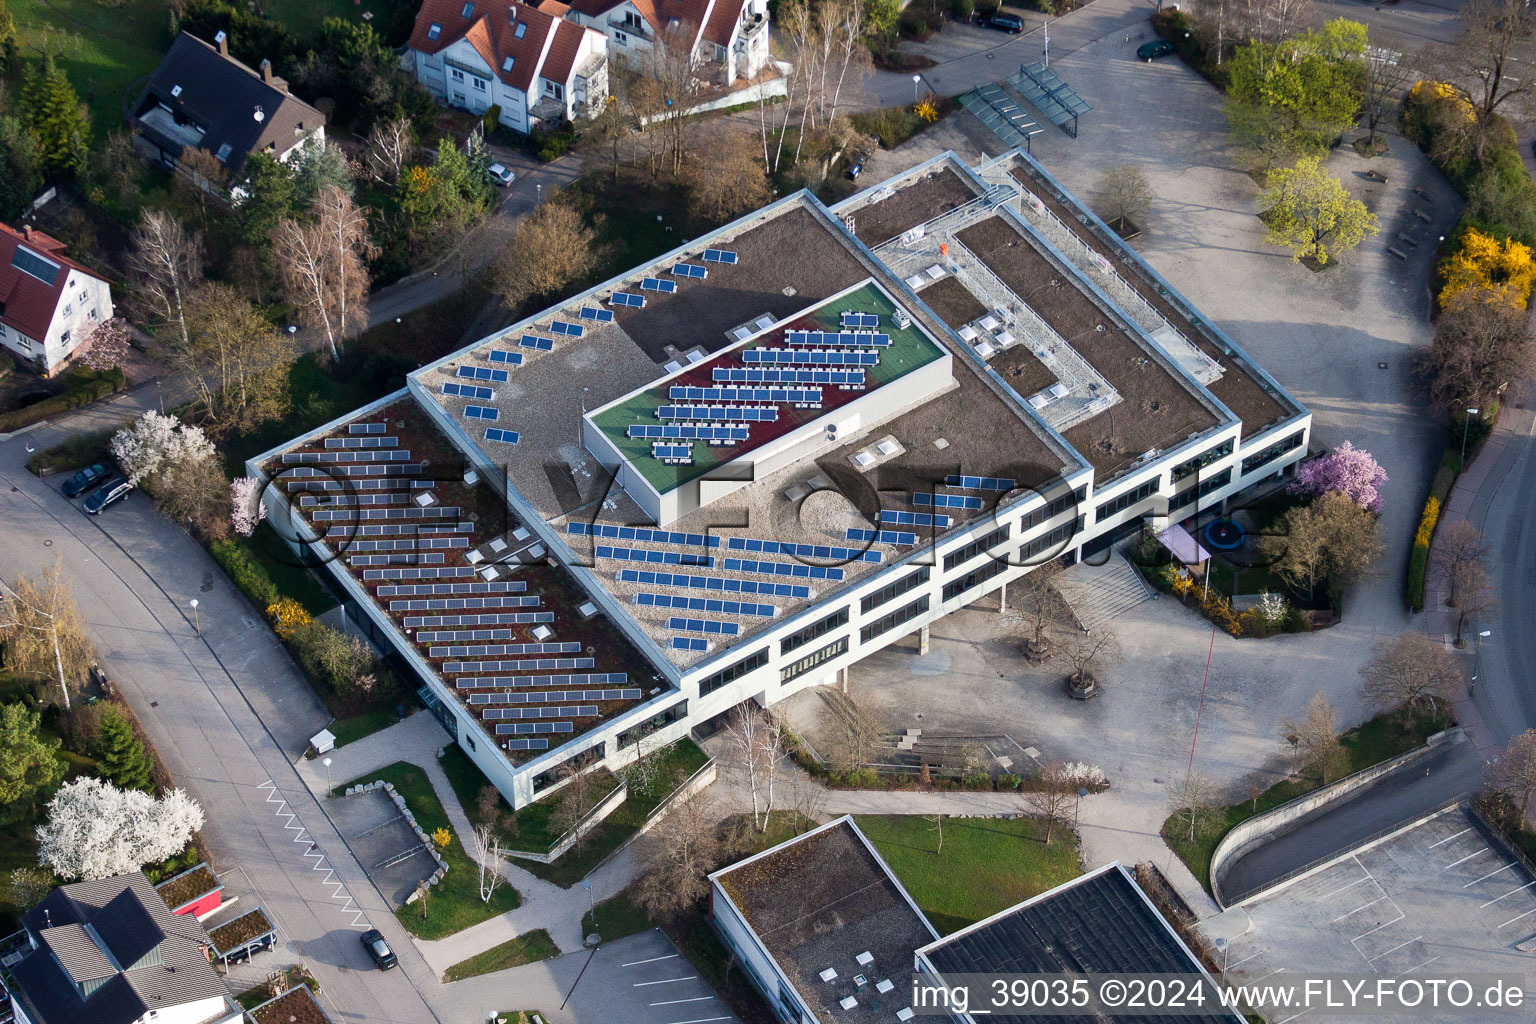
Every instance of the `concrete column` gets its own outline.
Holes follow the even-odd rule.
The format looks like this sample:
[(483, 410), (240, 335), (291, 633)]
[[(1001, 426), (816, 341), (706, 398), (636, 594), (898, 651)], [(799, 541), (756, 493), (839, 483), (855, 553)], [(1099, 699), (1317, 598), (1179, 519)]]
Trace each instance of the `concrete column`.
[(1005, 581), (999, 589), (999, 614), (1008, 612), (1007, 595), (1007, 584)]
[(927, 624), (920, 628), (919, 639), (919, 655), (924, 656), (929, 653), (930, 637), (930, 628)]
[(844, 666), (838, 670), (838, 679), (842, 693), (847, 694), (848, 690), (848, 667)]

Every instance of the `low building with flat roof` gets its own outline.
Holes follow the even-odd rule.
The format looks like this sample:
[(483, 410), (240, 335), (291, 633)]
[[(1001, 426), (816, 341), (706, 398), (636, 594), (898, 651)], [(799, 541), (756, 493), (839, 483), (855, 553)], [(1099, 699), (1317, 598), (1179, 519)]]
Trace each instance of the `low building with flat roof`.
[(1223, 507), (1232, 496), (1289, 471), (1306, 453), (1312, 417), (1024, 152), (1012, 152), (973, 168), (947, 152), (828, 209), (805, 191), (789, 196), (411, 373), (403, 391), (251, 460), (273, 520), (330, 572), (355, 615), (419, 677), (421, 696), (515, 807), (556, 783), (573, 764), (624, 765), (646, 735), (665, 742), (749, 699), (768, 706), (807, 686), (838, 680), (852, 663), (993, 592), (1047, 561), (1091, 556), (1150, 521), (1155, 530)]

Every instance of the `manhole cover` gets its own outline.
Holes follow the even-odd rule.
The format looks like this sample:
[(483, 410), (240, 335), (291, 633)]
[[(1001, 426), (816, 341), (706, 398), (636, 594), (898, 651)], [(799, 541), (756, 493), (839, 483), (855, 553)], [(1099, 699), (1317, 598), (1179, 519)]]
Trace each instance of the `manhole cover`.
[(50, 547), (53, 545), (53, 541), (50, 539), (45, 539), (44, 544), (45, 547)]

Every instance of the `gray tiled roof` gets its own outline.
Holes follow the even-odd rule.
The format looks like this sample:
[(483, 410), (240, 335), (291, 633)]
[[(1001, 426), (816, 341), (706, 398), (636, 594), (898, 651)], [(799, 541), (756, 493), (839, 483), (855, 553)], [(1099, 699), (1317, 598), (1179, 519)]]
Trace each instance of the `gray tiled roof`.
[(75, 982), (84, 982), (105, 978), (117, 973), (117, 968), (82, 925), (73, 923), (46, 929), (38, 934), (38, 938)]

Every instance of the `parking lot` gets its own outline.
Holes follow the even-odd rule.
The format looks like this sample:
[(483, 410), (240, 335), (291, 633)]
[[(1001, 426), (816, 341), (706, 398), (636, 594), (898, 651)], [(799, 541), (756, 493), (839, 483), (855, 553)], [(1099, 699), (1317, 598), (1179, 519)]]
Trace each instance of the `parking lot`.
[(436, 864), (383, 789), (332, 800), (326, 807), (336, 827), (370, 878), (395, 907), (402, 905), (421, 881), (432, 873)]
[[(1536, 936), (1536, 878), (1487, 837), (1464, 811), (1454, 807), (1402, 833), (1346, 855), (1324, 869), (1246, 905), (1253, 926), (1248, 933), (1232, 940), (1228, 953), (1227, 971), (1251, 983), (1276, 974), (1374, 973), (1389, 977), (1482, 973), (1528, 974), (1531, 957), (1515, 947)], [(1527, 1003), (1533, 989), (1526, 983)]]

